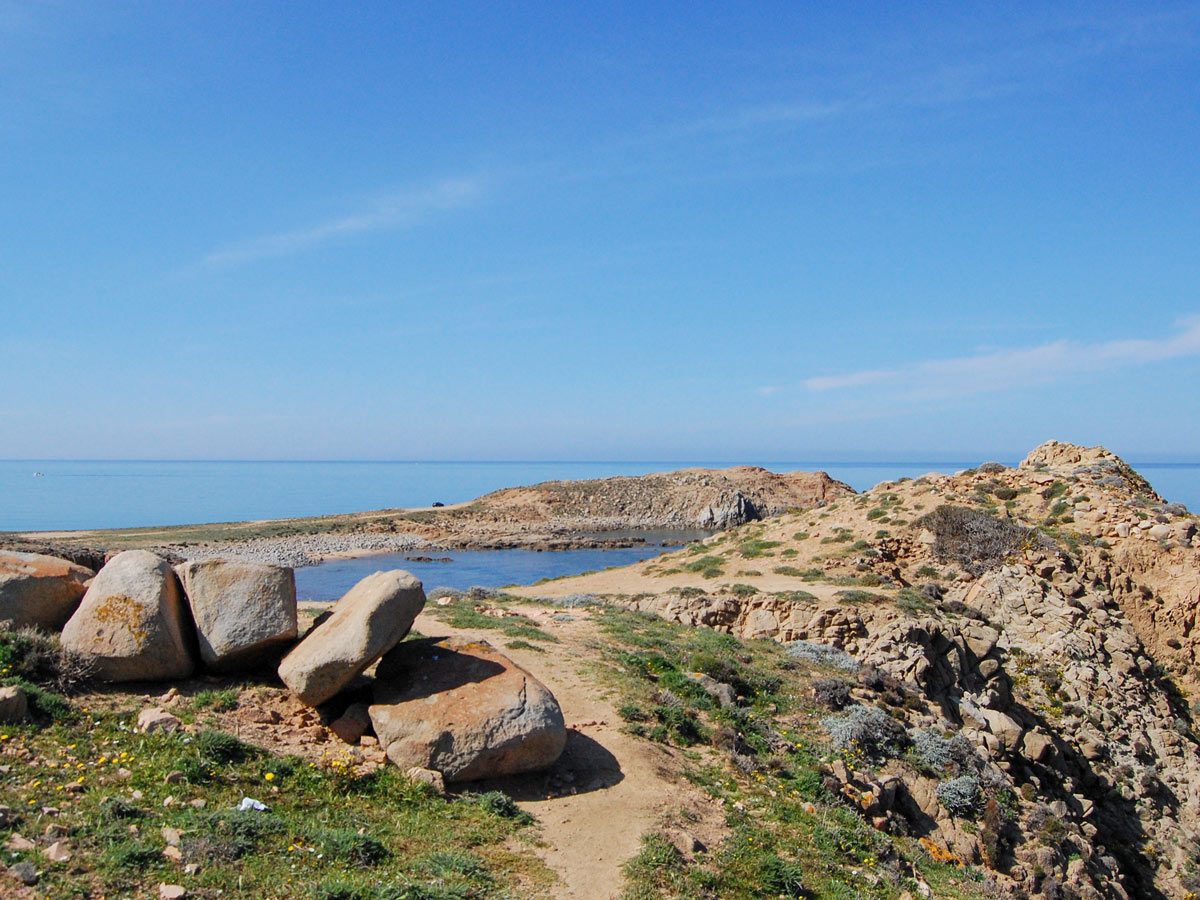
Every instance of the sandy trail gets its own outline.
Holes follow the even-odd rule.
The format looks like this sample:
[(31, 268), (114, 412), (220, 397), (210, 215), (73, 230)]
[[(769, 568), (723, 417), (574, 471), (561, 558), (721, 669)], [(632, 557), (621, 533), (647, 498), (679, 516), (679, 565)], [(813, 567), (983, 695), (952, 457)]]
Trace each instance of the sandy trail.
[(554, 622), (550, 613), (521, 610), (561, 640), (559, 644), (544, 643), (545, 653), (522, 648), (508, 649), (498, 632), (451, 629), (426, 612), (417, 619), (415, 628), (426, 636), (458, 636), (488, 640), (545, 684), (558, 699), (568, 725), (568, 741), (562, 759), (547, 773), (471, 785), (471, 790), (503, 789), (541, 822), (544, 845), (536, 851), (562, 879), (552, 896), (574, 900), (610, 900), (619, 894), (622, 884), (621, 865), (638, 851), (641, 835), (656, 826), (666, 813), (686, 808), (696, 820), (688, 828), (711, 845), (723, 826), (723, 814), (704, 794), (678, 775), (684, 763), (676, 750), (622, 733), (620, 719), (603, 685), (584, 667), (584, 660), (596, 658), (596, 649), (587, 646), (599, 633), (586, 612), (572, 611), (572, 622)]

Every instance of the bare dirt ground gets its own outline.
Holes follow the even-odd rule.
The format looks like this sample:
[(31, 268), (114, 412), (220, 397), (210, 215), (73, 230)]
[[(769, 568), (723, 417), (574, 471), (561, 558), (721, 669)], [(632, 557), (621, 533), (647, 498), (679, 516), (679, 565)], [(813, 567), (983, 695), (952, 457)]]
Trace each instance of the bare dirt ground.
[(415, 628), (427, 636), (461, 636), (488, 639), (547, 686), (559, 701), (569, 729), (567, 746), (561, 759), (550, 771), (522, 778), (470, 785), (476, 791), (498, 786), (541, 822), (543, 845), (536, 851), (563, 880), (555, 897), (576, 900), (610, 900), (621, 891), (621, 865), (637, 852), (641, 836), (667, 818), (689, 820), (689, 833), (708, 846), (715, 846), (723, 835), (724, 817), (721, 809), (680, 775), (686, 763), (677, 750), (625, 734), (611, 698), (589, 663), (596, 658), (597, 627), (585, 611), (571, 611), (572, 622), (554, 621), (552, 610), (520, 610), (561, 641), (543, 644), (545, 652), (505, 647), (494, 632), (462, 631), (448, 627), (427, 612), (418, 618)]

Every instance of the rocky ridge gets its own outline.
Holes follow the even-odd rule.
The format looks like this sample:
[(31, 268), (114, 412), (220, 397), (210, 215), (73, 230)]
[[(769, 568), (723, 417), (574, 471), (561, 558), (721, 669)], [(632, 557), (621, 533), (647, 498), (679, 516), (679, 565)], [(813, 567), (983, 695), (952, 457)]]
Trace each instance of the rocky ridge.
[[(1123, 461), (1106, 450), (1052, 442), (1035, 449), (1017, 469), (989, 463), (968, 472), (887, 483), (825, 507), (739, 528), (635, 568), (637, 593), (609, 599), (681, 623), (786, 642), (798, 657), (841, 667), (853, 705), (865, 711), (881, 706), (901, 728), (899, 745), (956, 741), (966, 754), (943, 769), (888, 757), (867, 774), (836, 763), (828, 773), (835, 790), (873, 798), (862, 810), (879, 827), (919, 834), (952, 858), (987, 865), (1014, 896), (1183, 897), (1200, 886), (1200, 749), (1185, 692), (1198, 686), (1196, 616), (1200, 589), (1200, 551), (1192, 545), (1198, 522), (1184, 507), (1167, 503)], [(587, 577), (556, 583), (551, 590), (569, 593), (594, 590)], [(955, 812), (945, 800), (952, 788), (973, 797)]]

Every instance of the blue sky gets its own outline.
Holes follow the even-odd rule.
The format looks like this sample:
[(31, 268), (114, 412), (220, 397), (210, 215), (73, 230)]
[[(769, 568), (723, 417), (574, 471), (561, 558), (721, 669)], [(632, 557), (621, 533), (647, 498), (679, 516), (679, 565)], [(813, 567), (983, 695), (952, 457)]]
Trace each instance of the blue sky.
[(1200, 459), (1200, 3), (910, 4), (85, 3), (0, 1), (0, 458), (933, 459), (1017, 456), (1046, 438), (1103, 444), (1134, 458)]

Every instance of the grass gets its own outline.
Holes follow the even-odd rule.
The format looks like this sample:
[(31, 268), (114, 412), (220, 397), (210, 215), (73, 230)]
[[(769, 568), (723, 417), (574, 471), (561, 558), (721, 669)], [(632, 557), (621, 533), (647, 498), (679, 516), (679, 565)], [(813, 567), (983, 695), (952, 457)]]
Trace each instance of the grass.
[[(274, 756), (201, 723), (198, 734), (134, 734), (137, 707), (99, 710), (73, 704), (74, 718), (45, 726), (9, 726), (0, 740), (0, 755), (7, 772), (0, 776), (0, 802), (15, 811), (14, 820), (0, 830), (35, 838), (51, 823), (65, 827), (74, 858), (68, 863), (52, 863), (35, 851), (6, 852), (6, 864), (29, 859), (42, 871), (38, 897), (141, 896), (161, 881), (185, 884), (192, 896), (350, 896), (375, 900), (408, 896), (498, 898), (522, 895), (531, 886), (548, 884), (553, 878), (540, 862), (519, 848), (531, 819), (507, 802), (469, 797), (447, 800), (389, 765), (362, 776), (337, 757), (318, 765), (293, 757)], [(180, 830), (183, 861), (201, 866), (191, 877), (163, 856), (165, 827)], [(234, 808), (245, 795), (263, 800), (268, 812), (239, 812)], [(187, 767), (196, 778), (167, 784), (164, 774)], [(42, 810), (52, 807), (60, 810), (52, 817)]]
[(534, 640), (557, 643), (557, 637), (537, 627), (536, 623), (527, 617), (511, 611), (511, 607), (517, 600), (502, 595), (488, 600), (488, 605), (505, 612), (502, 616), (486, 615), (468, 600), (463, 600), (440, 607), (427, 607), (427, 611), (451, 627), (462, 629), (479, 629), (496, 630), (508, 637), (529, 641)]

